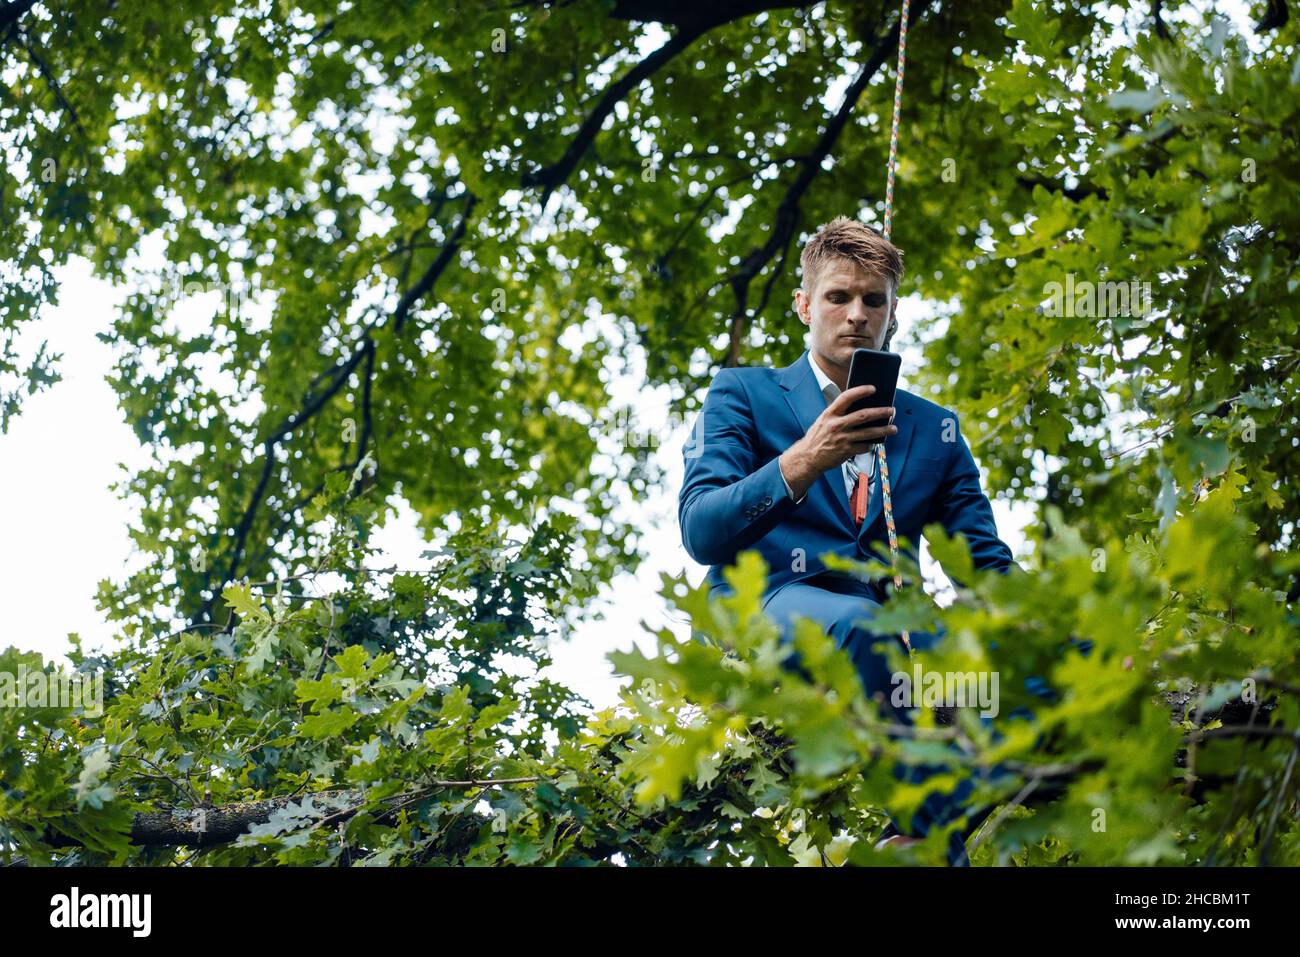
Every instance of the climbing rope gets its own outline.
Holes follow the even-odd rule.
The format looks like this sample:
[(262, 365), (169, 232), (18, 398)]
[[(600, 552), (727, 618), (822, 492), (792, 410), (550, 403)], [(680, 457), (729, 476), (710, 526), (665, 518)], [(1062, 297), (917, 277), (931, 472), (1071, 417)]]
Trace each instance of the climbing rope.
[[(893, 111), (887, 169), (887, 181), (883, 230), (883, 236), (888, 242), (892, 234), (893, 200), (901, 102), (905, 68), (906, 46), (909, 12), (909, 0), (902, 0), (899, 33), (898, 63), (894, 95)], [(896, 526), (892, 507), (890, 483), (884, 443), (876, 445), (880, 474), (883, 506), (889, 543), (895, 592), (902, 588), (902, 578), (899, 568)], [(905, 628), (900, 635), (909, 655), (912, 651), (909, 633)]]
[(894, 97), (889, 154), (887, 168), (887, 181), (883, 235), (886, 240), (890, 239), (892, 234), (893, 198), (903, 83), (904, 79), (906, 50), (910, 0), (902, 0), (899, 40), (899, 55)]

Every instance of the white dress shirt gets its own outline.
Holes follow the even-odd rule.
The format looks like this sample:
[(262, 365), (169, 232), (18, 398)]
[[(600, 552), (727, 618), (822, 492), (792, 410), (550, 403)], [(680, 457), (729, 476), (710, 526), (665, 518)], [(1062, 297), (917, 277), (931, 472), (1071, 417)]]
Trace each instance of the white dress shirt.
[[(868, 489), (874, 476), (877, 455), (873, 450), (861, 453), (841, 465), (841, 471), (845, 486), (846, 499), (851, 498), (856, 479), (849, 464), (867, 476)], [(816, 377), (820, 389), (828, 406), (839, 395), (841, 390), (825, 373), (814, 359), (810, 350), (805, 356)], [(790, 499), (795, 497), (782, 471), (782, 476)], [(806, 497), (806, 492), (804, 497), (797, 500), (796, 504), (800, 504)]]

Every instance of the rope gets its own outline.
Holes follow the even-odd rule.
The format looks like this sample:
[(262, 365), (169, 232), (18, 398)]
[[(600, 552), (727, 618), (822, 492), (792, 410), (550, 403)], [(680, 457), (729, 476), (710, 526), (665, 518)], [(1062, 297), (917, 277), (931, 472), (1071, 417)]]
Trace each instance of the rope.
[[(892, 236), (893, 199), (902, 92), (903, 88), (910, 0), (902, 0), (899, 39), (898, 63), (895, 87), (888, 161), (883, 236), (888, 241)], [(896, 526), (892, 507), (890, 481), (884, 445), (882, 441), (876, 447), (880, 472), (883, 506), (889, 543), (895, 592), (902, 588), (902, 579), (898, 561), (898, 550)], [(912, 651), (909, 633), (905, 628), (901, 634), (901, 638), (910, 655)]]
[(886, 240), (890, 239), (892, 234), (893, 200), (901, 102), (904, 78), (910, 0), (902, 0), (899, 41), (899, 56), (894, 95), (893, 111), (887, 171), (887, 181), (883, 235)]

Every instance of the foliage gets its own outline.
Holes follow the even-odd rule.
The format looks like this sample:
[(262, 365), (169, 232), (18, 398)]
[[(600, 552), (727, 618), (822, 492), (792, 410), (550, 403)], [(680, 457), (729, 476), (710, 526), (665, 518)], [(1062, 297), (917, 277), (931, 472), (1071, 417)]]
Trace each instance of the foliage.
[[(941, 837), (905, 853), (869, 853), (885, 807), (912, 808), (920, 795), (891, 775), (894, 760), (949, 763), (949, 785), (996, 763), (1012, 772), (978, 794), (998, 809), (973, 848), (975, 863), (1297, 863), (1295, 585), (1297, 338), (1296, 22), (1242, 34), (1191, 4), (1137, 5), (1118, 27), (1110, 4), (914, 2), (894, 237), (907, 253), (906, 289), (937, 305), (937, 315), (899, 315), (925, 354), (910, 386), (959, 411), (992, 493), (1041, 503), (1025, 574), (985, 577), (934, 527), (930, 549), (968, 588), (946, 609), (913, 592), (895, 595), (881, 626), (945, 626), (952, 638), (926, 668), (999, 673), (1004, 704), (997, 719), (890, 729), (823, 635), (800, 633), (808, 674), (788, 672), (756, 602), (764, 569), (740, 557), (736, 597), (712, 605), (680, 579), (664, 588), (709, 644), (657, 633), (658, 653), (623, 652), (615, 663), (632, 682), (619, 709), (598, 712), (544, 677), (545, 640), (582, 615), (598, 585), (640, 560), (635, 521), (618, 507), (664, 479), (642, 456), (597, 454), (623, 436), (604, 379), (644, 354), (646, 384), (666, 386), (686, 413), (720, 363), (785, 364), (803, 349), (787, 307), (800, 237), (840, 212), (880, 219), (897, 26), (891, 5), (609, 2), (409, 5), (316, 3), (48, 4), (0, 4), (0, 210), (6, 261), (0, 315), (0, 429), (59, 374), (48, 349), (21, 356), (16, 335), (58, 296), (52, 271), (79, 254), (103, 277), (138, 287), (101, 337), (115, 348), (118, 404), (154, 462), (125, 481), (144, 569), (100, 587), (100, 603), (124, 640), (102, 656), (71, 652), (75, 668), (107, 672), (104, 713), (0, 708), (0, 852), (40, 863), (828, 863), (942, 859)], [(432, 573), (366, 571), (370, 532), (402, 500), (440, 548)], [(1150, 284), (1151, 309), (1127, 315), (1044, 308), (1048, 287), (1068, 279)], [(206, 295), (216, 313), (197, 324), (180, 313)]]
[[(795, 639), (805, 671), (786, 669), (776, 629), (759, 611), (765, 569), (751, 552), (731, 572), (736, 596), (718, 601), (669, 579), (664, 589), (711, 641), (682, 640), (666, 629), (657, 634), (658, 653), (622, 652), (612, 657), (632, 682), (619, 707), (584, 716), (574, 695), (536, 675), (549, 661), (525, 611), (532, 604), (566, 600), (565, 530), (544, 522), (523, 544), (465, 540), (429, 574), (365, 574), (364, 524), (375, 507), (341, 489), (317, 499), (332, 520), (331, 546), (314, 575), (291, 582), (231, 585), (224, 596), (239, 621), (216, 635), (197, 630), (137, 644), (100, 659), (75, 654), (78, 669), (108, 669), (104, 710), (0, 709), (1, 842), (34, 862), (452, 864), (865, 864), (893, 860), (870, 850), (887, 805), (906, 819), (924, 794), (891, 774), (893, 761), (948, 764), (938, 781), (951, 787), (997, 762), (1013, 773), (980, 789), (977, 804), (1020, 806), (1040, 787), (1053, 794), (1028, 817), (1003, 815), (977, 860), (1109, 864), (1300, 862), (1294, 798), (1295, 733), (1250, 738), (1300, 723), (1295, 698), (1269, 692), (1298, 669), (1295, 629), (1276, 593), (1255, 583), (1289, 572), (1254, 543), (1255, 530), (1232, 510), (1243, 480), (1234, 472), (1160, 537), (1107, 542), (1103, 571), (1074, 528), (1058, 526), (1041, 569), (1007, 576), (973, 570), (964, 543), (931, 529), (945, 567), (973, 585), (947, 609), (912, 591), (890, 603), (889, 624), (917, 629), (942, 622), (953, 638), (944, 653), (917, 653), (925, 671), (994, 671), (1001, 676), (1000, 716), (986, 724), (969, 708), (943, 727), (925, 710), (916, 728), (893, 724), (863, 695), (851, 662), (808, 622)], [(1171, 721), (1165, 690), (1202, 688), (1198, 707), (1239, 694), (1249, 674), (1270, 702), (1269, 720), (1249, 729)], [(213, 818), (187, 838), (195, 847), (150, 845), (160, 817), (187, 822), (209, 807)], [(220, 816), (259, 803), (268, 810), (221, 841)], [(323, 600), (291, 587), (332, 572), (347, 584)], [(940, 836), (904, 853), (908, 859), (942, 862), (945, 847)], [(1024, 678), (1049, 675), (1048, 704)], [(1060, 639), (1070, 632), (1093, 643), (1087, 655)], [(1184, 775), (1175, 763), (1191, 739)]]

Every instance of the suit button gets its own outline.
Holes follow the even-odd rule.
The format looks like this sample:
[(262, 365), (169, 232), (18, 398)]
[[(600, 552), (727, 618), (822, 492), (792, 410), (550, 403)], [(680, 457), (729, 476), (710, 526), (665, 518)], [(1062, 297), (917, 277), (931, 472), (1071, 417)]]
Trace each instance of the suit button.
[(764, 506), (771, 506), (773, 500), (769, 497), (765, 497), (763, 502)]

